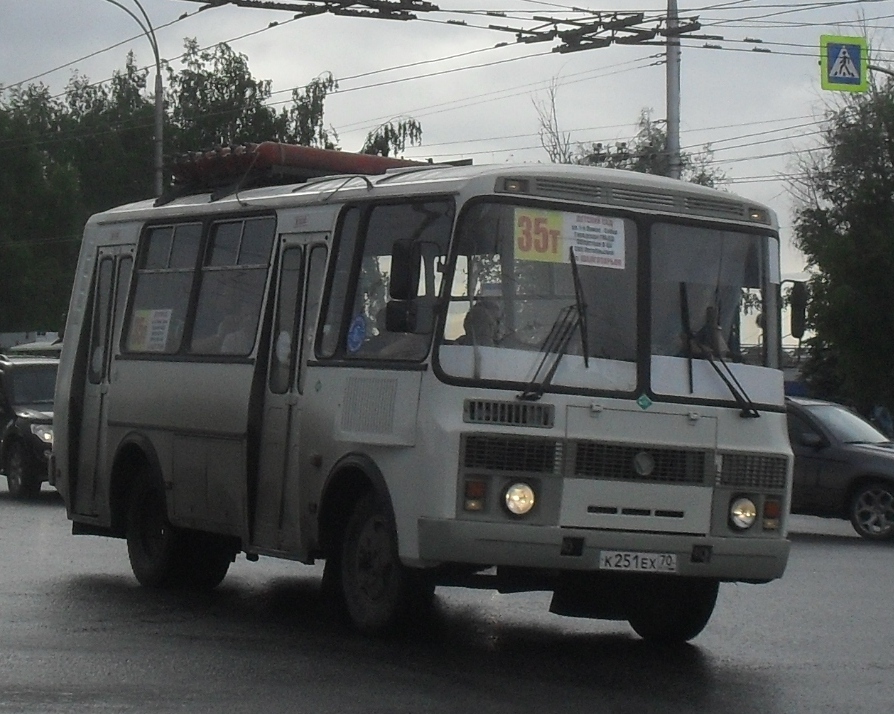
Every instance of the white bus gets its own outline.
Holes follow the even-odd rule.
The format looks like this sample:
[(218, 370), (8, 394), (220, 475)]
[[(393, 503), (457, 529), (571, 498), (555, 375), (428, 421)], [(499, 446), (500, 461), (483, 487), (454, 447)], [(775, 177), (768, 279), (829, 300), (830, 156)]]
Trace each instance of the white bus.
[(65, 500), (74, 533), (125, 538), (135, 577), (147, 587), (215, 588), (238, 553), (324, 563), (323, 591), (363, 633), (387, 633), (426, 608), (437, 585), (552, 592), (551, 611), (560, 615), (625, 620), (645, 639), (688, 641), (707, 625), (721, 582), (765, 583), (783, 575), (792, 462), (785, 424), (781, 354), (779, 236), (771, 210), (728, 193), (648, 175), (567, 165), (430, 165), (261, 143), (231, 155), (200, 155), (179, 167), (180, 176), (206, 185), (183, 185), (175, 195), (116, 208), (92, 217), (86, 227), (67, 320), (57, 388), (51, 480)]

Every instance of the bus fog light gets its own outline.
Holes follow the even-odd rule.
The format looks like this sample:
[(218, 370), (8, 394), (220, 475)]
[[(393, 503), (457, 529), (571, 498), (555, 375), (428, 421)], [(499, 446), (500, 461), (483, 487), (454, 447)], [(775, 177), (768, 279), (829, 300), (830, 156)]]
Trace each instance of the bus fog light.
[(525, 515), (534, 507), (535, 501), (535, 494), (533, 488), (525, 482), (517, 482), (509, 486), (504, 493), (504, 501), (507, 509), (514, 515)]
[(778, 530), (780, 526), (781, 511), (782, 509), (779, 499), (771, 499), (769, 498), (765, 500), (763, 510), (763, 526), (764, 530)]
[(731, 502), (729, 512), (729, 520), (731, 525), (738, 530), (746, 530), (753, 526), (757, 518), (757, 509), (753, 500), (748, 497), (737, 497)]
[(475, 480), (466, 480), (464, 487), (464, 510), (469, 511), (485, 511), (487, 489), (487, 485), (485, 481)]

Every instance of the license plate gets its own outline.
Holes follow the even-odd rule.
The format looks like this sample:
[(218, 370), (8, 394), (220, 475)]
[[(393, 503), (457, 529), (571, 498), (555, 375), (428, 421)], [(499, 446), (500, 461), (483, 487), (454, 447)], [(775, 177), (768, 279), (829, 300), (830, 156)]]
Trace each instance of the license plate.
[(677, 569), (677, 563), (676, 554), (672, 553), (639, 552), (623, 551), (601, 551), (599, 559), (599, 569), (608, 570), (667, 573), (675, 573)]

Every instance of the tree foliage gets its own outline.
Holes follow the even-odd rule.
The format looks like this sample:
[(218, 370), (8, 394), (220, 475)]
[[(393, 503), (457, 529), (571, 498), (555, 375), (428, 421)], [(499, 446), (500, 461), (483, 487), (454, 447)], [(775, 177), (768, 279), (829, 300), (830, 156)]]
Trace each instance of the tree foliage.
[(891, 368), (891, 356), (894, 352), (894, 241), (894, 84), (890, 83), (844, 100), (841, 107), (829, 113), (823, 136), (823, 149), (804, 169), (805, 178), (801, 186), (801, 206), (796, 215), (795, 242), (804, 254), (811, 274), (808, 325), (816, 335), (809, 340), (805, 375), (815, 394), (852, 403), (865, 411), (875, 404), (894, 405), (894, 372)]
[[(149, 88), (150, 71), (138, 67), (131, 53), (109, 83), (94, 83), (76, 72), (60, 97), (39, 83), (0, 91), (0, 332), (56, 329), (67, 305), (83, 224), (91, 214), (154, 195), (154, 90)], [(183, 153), (225, 145), (270, 140), (331, 149), (339, 149), (337, 132), (325, 123), (324, 112), (326, 97), (339, 88), (336, 80), (329, 72), (292, 91), (290, 101), (277, 108), (270, 80), (255, 79), (248, 66), (248, 58), (224, 44), (202, 50), (195, 40), (187, 39), (179, 70), (165, 62), (164, 121), (165, 164)], [(413, 119), (387, 123), (370, 133), (362, 151), (389, 156), (421, 140), (421, 126)]]
[[(570, 134), (560, 129), (556, 101), (558, 86), (556, 79), (547, 90), (547, 98), (535, 103), (538, 119), (541, 144), (553, 163), (577, 164), (627, 170), (666, 176), (670, 174), (670, 161), (667, 146), (667, 131), (660, 121), (653, 118), (651, 109), (642, 109), (636, 128), (636, 133), (629, 141), (612, 144), (594, 143), (587, 144), (573, 142)], [(723, 172), (711, 165), (713, 155), (710, 146), (706, 146), (696, 154), (680, 151), (681, 178), (694, 183), (711, 187), (718, 187), (726, 180)]]

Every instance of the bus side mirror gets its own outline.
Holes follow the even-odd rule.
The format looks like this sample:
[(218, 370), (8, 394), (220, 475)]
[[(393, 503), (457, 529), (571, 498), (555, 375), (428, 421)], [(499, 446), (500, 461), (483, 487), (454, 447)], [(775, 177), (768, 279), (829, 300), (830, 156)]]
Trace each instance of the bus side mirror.
[(799, 339), (803, 338), (806, 328), (806, 315), (808, 296), (807, 284), (804, 282), (797, 281), (793, 282), (789, 298), (790, 304), (790, 324), (792, 337)]
[(416, 297), (418, 293), (421, 256), (419, 244), (415, 241), (407, 239), (401, 239), (394, 242), (391, 253), (390, 279), (389, 284), (389, 296), (392, 300), (401, 301), (409, 301)]
[(386, 303), (386, 332), (420, 334), (430, 334), (433, 330), (435, 310), (434, 298), (419, 297), (409, 300), (393, 300)]

